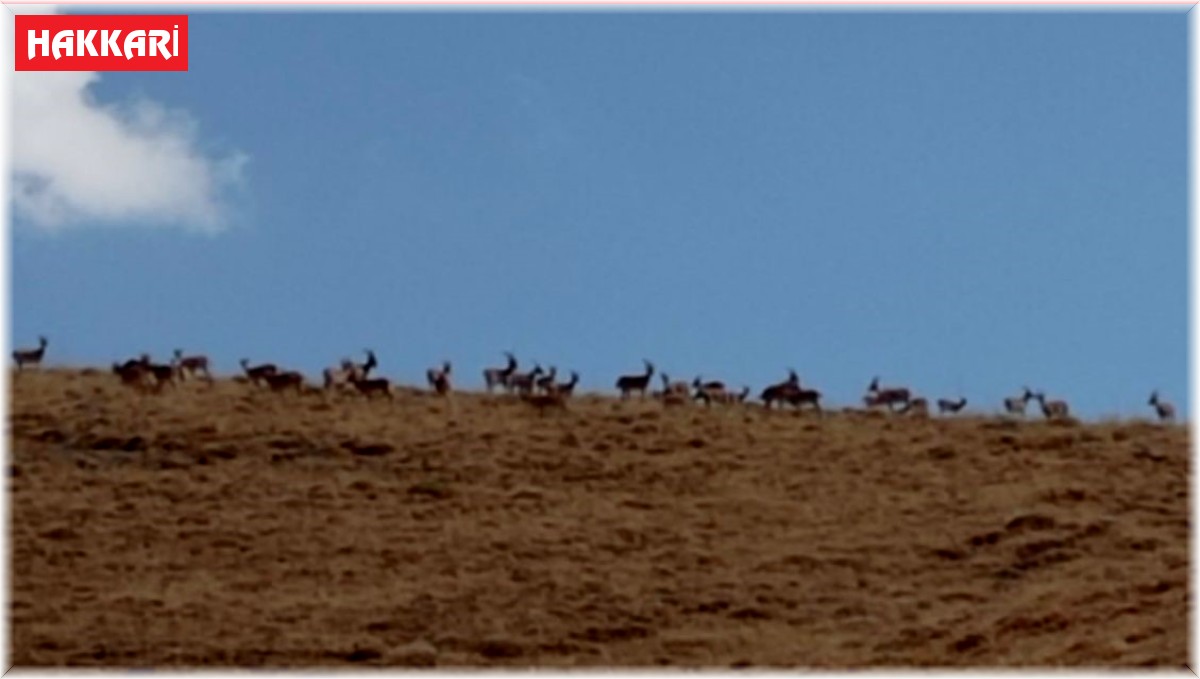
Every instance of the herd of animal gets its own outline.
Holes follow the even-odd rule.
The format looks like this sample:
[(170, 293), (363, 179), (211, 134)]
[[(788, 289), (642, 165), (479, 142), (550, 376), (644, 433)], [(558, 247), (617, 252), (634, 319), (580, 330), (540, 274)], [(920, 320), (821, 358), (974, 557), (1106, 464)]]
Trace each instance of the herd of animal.
[[(370, 376), (378, 364), (374, 351), (367, 349), (364, 363), (346, 359), (324, 370), (322, 387), (308, 385), (302, 372), (283, 369), (272, 363), (252, 364), (246, 359), (240, 360), (244, 382), (276, 392), (357, 392), (367, 397), (395, 397), (396, 385), (387, 378)], [(556, 366), (547, 371), (536, 363), (531, 371), (521, 372), (516, 357), (510, 352), (505, 352), (506, 364), (483, 370), (484, 384), (489, 395), (499, 389), (517, 396), (542, 412), (551, 408), (564, 408), (579, 382), (579, 373), (572, 371), (570, 381), (560, 381)], [(748, 386), (736, 392), (719, 380), (672, 381), (667, 374), (659, 372), (662, 389), (650, 390), (656, 370), (652, 362), (644, 360), (644, 372), (619, 376), (614, 385), (623, 399), (652, 397), (670, 406), (699, 401), (706, 405), (746, 403), (751, 391)], [(170, 363), (155, 363), (147, 354), (112, 365), (112, 371), (125, 385), (154, 393), (191, 378), (213, 382), (209, 359), (204, 355), (186, 355), (177, 348)], [(863, 402), (868, 409), (885, 408), (890, 412), (926, 416), (930, 413), (929, 401), (905, 387), (880, 385), (878, 376), (869, 383)], [(804, 387), (793, 369), (786, 380), (767, 386), (758, 397), (767, 409), (788, 407), (821, 411), (821, 391)], [(1024, 417), (1029, 401), (1037, 400), (1046, 419), (1069, 418), (1070, 408), (1064, 400), (1047, 400), (1044, 393), (1024, 387), (1020, 396), (1008, 397), (1002, 402), (1005, 414)], [(425, 371), (429, 389), (440, 396), (452, 394), (452, 364), (448, 361)], [(17, 349), (11, 353), (18, 370), (42, 364), (49, 341), (41, 336), (37, 348)], [(1153, 391), (1148, 402), (1162, 422), (1175, 420), (1175, 408)], [(966, 398), (936, 400), (938, 414), (956, 414), (968, 404)]]

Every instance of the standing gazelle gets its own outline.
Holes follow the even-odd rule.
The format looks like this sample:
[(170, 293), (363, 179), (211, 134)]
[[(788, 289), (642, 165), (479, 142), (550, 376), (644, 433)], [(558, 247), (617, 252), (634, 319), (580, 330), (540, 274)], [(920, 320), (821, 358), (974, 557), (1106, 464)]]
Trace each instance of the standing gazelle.
[(450, 392), (452, 388), (450, 380), (452, 368), (451, 361), (444, 361), (442, 365), (441, 369), (433, 368), (427, 369), (427, 380), (431, 388), (439, 395), (446, 395)]
[(357, 363), (348, 358), (343, 358), (337, 367), (328, 367), (323, 370), (323, 386), (327, 391), (340, 389), (353, 386), (356, 381), (368, 378), (371, 370), (378, 366), (378, 362), (372, 349), (363, 349), (368, 359), (363, 363)]
[(535, 363), (534, 369), (526, 373), (514, 373), (509, 376), (507, 382), (507, 388), (510, 393), (525, 394), (530, 394), (534, 393), (538, 377), (544, 374), (544, 369), (537, 363)]
[(322, 371), (324, 389), (329, 390), (337, 389), (352, 383), (353, 377), (357, 375), (358, 367), (349, 359), (342, 359), (339, 366), (335, 367), (327, 367)]
[(176, 386), (176, 380), (180, 379), (179, 368), (173, 364), (159, 364), (153, 363), (148, 353), (142, 353), (139, 359), (139, 362), (145, 372), (154, 378), (156, 386), (160, 389), (165, 385)]
[(794, 387), (792, 387), (786, 397), (788, 402), (798, 410), (805, 405), (809, 405), (819, 413), (823, 412), (819, 402), (823, 394), (818, 390), (801, 387), (797, 379)]
[(1037, 392), (1034, 396), (1039, 402), (1043, 414), (1046, 419), (1054, 419), (1065, 418), (1069, 416), (1069, 405), (1063, 400), (1046, 401), (1044, 392)]
[(517, 371), (518, 365), (517, 360), (511, 352), (503, 352), (507, 359), (507, 365), (503, 368), (495, 368), (497, 367), (486, 368), (483, 373), (487, 390), (490, 394), (495, 386), (508, 387), (510, 378)]
[(364, 352), (367, 356), (367, 361), (361, 364), (351, 363), (354, 374), (357, 379), (366, 379), (370, 377), (370, 371), (379, 365), (372, 349), (364, 349)]
[(627, 399), (633, 391), (639, 392), (644, 399), (647, 387), (654, 373), (655, 369), (652, 363), (643, 358), (646, 370), (645, 374), (637, 375), (624, 375), (618, 378), (616, 382), (616, 387), (621, 393), (621, 399)]
[(394, 399), (395, 392), (394, 387), (388, 378), (362, 378), (355, 375), (351, 382), (356, 389), (363, 395), (370, 399), (376, 394), (381, 394), (390, 400)]
[(579, 381), (579, 373), (572, 371), (570, 381), (553, 385), (548, 393), (552, 393), (557, 394), (563, 397), (570, 397), (573, 393)]
[(794, 369), (789, 368), (789, 378), (785, 381), (769, 385), (761, 392), (760, 399), (764, 402), (764, 406), (767, 410), (771, 409), (773, 403), (779, 403), (781, 408), (791, 399), (800, 388), (800, 381), (798, 375)]
[(909, 405), (911, 396), (910, 389), (903, 387), (889, 387), (881, 388), (879, 385), (879, 377), (875, 376), (868, 386), (867, 393), (871, 403), (888, 406), (889, 410), (894, 411), (897, 404), (901, 405), (905, 410)]
[(240, 364), (246, 376), (252, 384), (256, 385), (265, 382), (267, 376), (276, 374), (280, 371), (275, 364), (269, 363), (260, 364), (256, 366), (251, 366), (248, 359), (242, 357)]
[(557, 367), (552, 365), (549, 372), (540, 377), (535, 380), (535, 391), (539, 390), (543, 393), (548, 394), (552, 392), (556, 383), (557, 375)]
[(1034, 394), (1026, 385), (1023, 389), (1022, 397), (1008, 397), (1004, 399), (1003, 404), (1006, 412), (1013, 415), (1024, 416), (1028, 402), (1034, 399)]
[(1156, 389), (1151, 395), (1148, 404), (1154, 407), (1158, 416), (1160, 421), (1167, 422), (1173, 422), (1175, 418), (1175, 408), (1171, 403), (1162, 401), (1159, 397)]
[(37, 349), (17, 349), (12, 352), (12, 356), (19, 371), (27, 364), (36, 366), (40, 364), (43, 359), (48, 342), (45, 336), (39, 336), (39, 345)]
[(207, 382), (212, 383), (213, 379), (209, 370), (209, 359), (204, 355), (198, 355), (184, 356), (182, 349), (175, 349), (172, 364), (177, 368), (180, 380), (187, 376), (195, 377), (201, 373)]

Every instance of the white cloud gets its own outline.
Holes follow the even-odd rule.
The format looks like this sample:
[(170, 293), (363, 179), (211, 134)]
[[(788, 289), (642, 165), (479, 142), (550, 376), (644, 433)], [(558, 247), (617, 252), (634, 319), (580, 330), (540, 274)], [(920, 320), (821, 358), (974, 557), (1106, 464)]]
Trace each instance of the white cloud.
[(17, 219), (44, 229), (107, 225), (180, 228), (210, 232), (220, 231), (229, 224), (229, 194), (242, 186), (246, 155), (235, 151), (219, 156), (200, 148), (195, 120), (184, 111), (171, 110), (147, 98), (109, 104), (97, 101), (91, 86), (102, 77), (96, 72), (11, 72), (13, 205)]

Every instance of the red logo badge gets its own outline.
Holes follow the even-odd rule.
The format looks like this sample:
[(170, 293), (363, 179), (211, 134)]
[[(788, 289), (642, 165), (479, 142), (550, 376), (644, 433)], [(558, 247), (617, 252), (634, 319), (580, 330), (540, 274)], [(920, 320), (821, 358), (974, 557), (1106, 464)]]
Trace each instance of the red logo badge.
[(188, 71), (188, 15), (15, 15), (15, 71)]

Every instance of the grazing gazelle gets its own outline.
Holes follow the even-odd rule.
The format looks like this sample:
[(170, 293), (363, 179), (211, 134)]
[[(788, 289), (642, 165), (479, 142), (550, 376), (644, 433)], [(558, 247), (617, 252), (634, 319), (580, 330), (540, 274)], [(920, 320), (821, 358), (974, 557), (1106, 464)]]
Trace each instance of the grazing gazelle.
[(39, 336), (39, 346), (35, 349), (17, 349), (12, 352), (12, 356), (19, 372), (26, 364), (33, 366), (39, 365), (43, 359), (48, 342), (45, 336)]
[(1024, 416), (1028, 402), (1034, 399), (1034, 394), (1026, 385), (1023, 389), (1022, 397), (1009, 397), (1005, 398), (1003, 403), (1005, 411), (1010, 414)]
[(905, 414), (922, 417), (928, 416), (929, 412), (928, 402), (926, 398), (922, 397), (913, 397), (906, 403), (901, 412)]
[(507, 365), (503, 368), (486, 368), (483, 373), (487, 390), (490, 394), (495, 386), (508, 387), (510, 378), (516, 373), (518, 365), (517, 360), (511, 352), (503, 352), (507, 359)]
[(139, 359), (133, 359), (122, 364), (114, 363), (112, 366), (112, 372), (120, 377), (122, 384), (142, 390), (147, 390), (153, 386), (156, 387), (160, 386), (149, 381), (150, 374)]
[(692, 383), (692, 387), (697, 390), (708, 390), (716, 392), (724, 392), (726, 389), (724, 382), (717, 380), (703, 381), (701, 376), (697, 376)]
[(1156, 389), (1151, 395), (1148, 404), (1154, 407), (1160, 420), (1166, 422), (1172, 422), (1175, 418), (1175, 409), (1173, 405), (1168, 402), (1162, 401), (1159, 397)]
[(432, 368), (427, 371), (427, 380), (430, 386), (438, 394), (443, 396), (449, 393), (452, 388), (450, 380), (452, 368), (450, 361), (444, 361), (440, 369)]
[(282, 392), (288, 389), (292, 389), (299, 393), (303, 390), (304, 382), (304, 378), (302, 374), (296, 371), (284, 371), (282, 372), (274, 372), (262, 375), (262, 379), (269, 388), (275, 392)]
[(967, 399), (965, 397), (961, 397), (956, 401), (942, 398), (937, 401), (938, 410), (940, 414), (953, 413), (957, 413), (963, 409), (967, 403)]
[(660, 371), (659, 376), (663, 386), (662, 392), (657, 396), (664, 398), (670, 395), (677, 395), (686, 397), (689, 392), (689, 388), (686, 382), (682, 381), (671, 381), (668, 374)]
[(693, 392), (692, 399), (703, 401), (707, 407), (711, 407), (713, 403), (729, 403), (731, 394), (725, 390), (723, 385), (718, 386), (700, 383), (699, 380), (693, 382)]
[(198, 355), (184, 356), (182, 349), (175, 349), (172, 363), (178, 368), (180, 380), (187, 376), (195, 377), (199, 374), (203, 374), (204, 379), (211, 383), (213, 379), (209, 370), (209, 359), (204, 355)]
[(693, 395), (693, 400), (703, 400), (707, 406), (711, 406), (713, 402), (720, 403), (732, 403), (737, 402), (737, 394), (733, 392), (728, 391), (724, 382), (715, 380), (705, 382), (699, 375), (692, 381)]
[(539, 414), (544, 416), (547, 410), (555, 410), (566, 411), (566, 402), (567, 394), (556, 390), (543, 394), (523, 393), (520, 397), (522, 401), (528, 404), (538, 410)]
[(653, 365), (650, 361), (643, 359), (646, 370), (645, 374), (637, 375), (624, 375), (618, 378), (616, 382), (616, 387), (621, 393), (621, 399), (627, 399), (633, 391), (639, 392), (642, 397), (645, 397), (647, 387), (654, 373), (655, 369)]
[(671, 392), (663, 393), (655, 392), (657, 398), (662, 402), (663, 406), (671, 408), (681, 406), (687, 405), (689, 399), (686, 393)]
[(114, 363), (114, 367), (118, 369), (113, 371), (116, 373), (119, 371), (130, 371), (135, 369), (144, 369), (142, 356), (137, 358), (129, 359), (120, 364)]
[(890, 410), (894, 411), (897, 404), (907, 406), (911, 397), (909, 389), (902, 387), (891, 387), (881, 388), (879, 385), (879, 377), (877, 376), (871, 380), (867, 391), (868, 395), (872, 395), (874, 404), (879, 405), (887, 405)]
[(863, 396), (862, 400), (865, 408), (872, 409), (885, 404), (876, 394), (870, 393)]
[(1046, 401), (1044, 392), (1039, 392), (1035, 394), (1035, 398), (1039, 401), (1044, 417), (1048, 419), (1065, 418), (1069, 416), (1069, 405), (1063, 400)]

